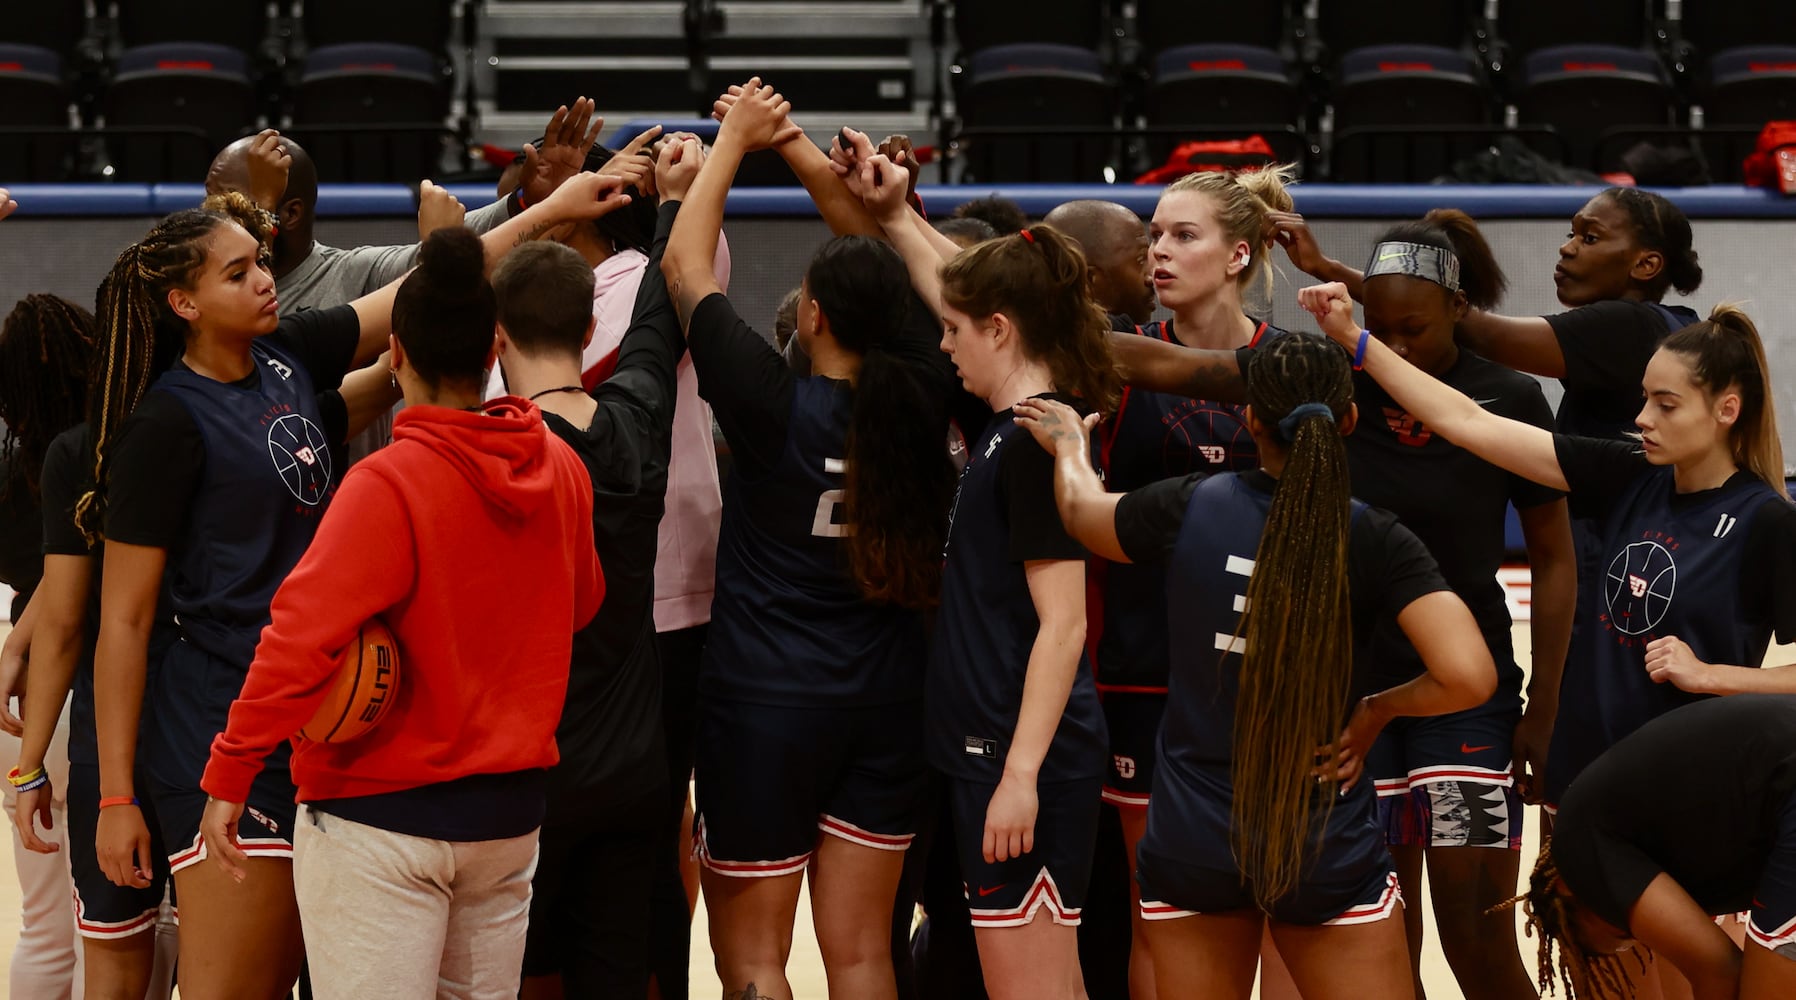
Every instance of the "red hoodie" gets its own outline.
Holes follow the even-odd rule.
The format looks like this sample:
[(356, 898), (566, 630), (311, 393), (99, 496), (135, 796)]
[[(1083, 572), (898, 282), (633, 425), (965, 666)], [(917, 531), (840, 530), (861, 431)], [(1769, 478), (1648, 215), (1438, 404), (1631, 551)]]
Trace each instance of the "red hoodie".
[(329, 688), (335, 658), (369, 617), (382, 617), (400, 646), (400, 674), (393, 704), (378, 727), (351, 743), (330, 744), (296, 740), (291, 769), (301, 802), (389, 793), (474, 775), (550, 767), (559, 759), (553, 737), (566, 693), (573, 632), (593, 619), (605, 591), (592, 534), (592, 485), (572, 449), (547, 430), (536, 406), (512, 396), (490, 402), (483, 414), (429, 406), (406, 407), (394, 421), (394, 443), (357, 464), (345, 479), (307, 552), (277, 592), (241, 694), (231, 708), (226, 730), (215, 738), (201, 787), (217, 799), (243, 803), (266, 755), (310, 720)]

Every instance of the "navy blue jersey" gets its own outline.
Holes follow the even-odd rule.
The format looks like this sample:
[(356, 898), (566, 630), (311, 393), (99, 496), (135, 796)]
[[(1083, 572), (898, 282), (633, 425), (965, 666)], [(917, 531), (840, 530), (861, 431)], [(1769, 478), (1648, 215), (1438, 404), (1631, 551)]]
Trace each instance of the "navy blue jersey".
[(782, 451), (768, 469), (751, 472), (738, 464), (727, 482), (718, 547), (715, 596), (699, 690), (707, 696), (785, 706), (876, 705), (914, 700), (920, 694), (925, 638), (920, 614), (897, 606), (868, 603), (851, 578), (843, 539), (853, 528), (844, 521), (844, 458), (854, 393), (848, 384), (818, 375), (794, 380)]
[(1665, 635), (1680, 638), (1704, 662), (1758, 667), (1773, 634), (1774, 618), (1762, 602), (1743, 600), (1743, 582), (1755, 557), (1756, 522), (1788, 507), (1768, 485), (1744, 470), (1716, 489), (1676, 494), (1673, 468), (1649, 465), (1629, 444), (1560, 437), (1555, 442), (1576, 503), (1595, 499), (1598, 532), (1597, 571), (1580, 578), (1580, 621), (1561, 686), (1560, 707), (1551, 743), (1548, 798), (1555, 802), (1580, 771), (1609, 748), (1648, 721), (1704, 697), (1651, 681), (1645, 667), (1646, 645)]
[[(1447, 582), (1469, 607), (1497, 663), (1500, 683), (1498, 696), (1518, 702), (1522, 673), (1514, 661), (1507, 600), (1496, 575), (1505, 556), (1506, 507), (1528, 508), (1557, 500), (1562, 494), (1499, 468), (1439, 436), (1407, 413), (1371, 376), (1359, 371), (1353, 379), (1360, 422), (1345, 440), (1354, 496), (1373, 506), (1391, 512), (1426, 545)], [(1494, 414), (1550, 429), (1553, 416), (1537, 381), (1463, 349), (1439, 379)], [(1392, 619), (1375, 625), (1368, 652), (1378, 682), (1387, 686), (1403, 682), (1423, 671), (1419, 656)]]
[(205, 444), (204, 474), (189, 504), (182, 540), (169, 550), (166, 582), (173, 610), (184, 638), (214, 656), (247, 670), (262, 628), (269, 623), (272, 596), (307, 548), (338, 484), (312, 376), (297, 354), (265, 337), (250, 346), (259, 378), (255, 386), (219, 382), (179, 366), (164, 372), (149, 391), (171, 395), (191, 417)]
[[(1235, 715), (1245, 638), (1239, 633), (1242, 611), (1276, 481), (1258, 470), (1243, 474), (1197, 475), (1159, 482), (1122, 498), (1115, 513), (1118, 540), (1132, 561), (1161, 569), (1167, 596), (1167, 629), (1173, 653), (1167, 708), (1162, 727), (1152, 809), (1203, 809), (1205, 800), (1229, 794)], [(1392, 619), (1417, 598), (1447, 588), (1426, 548), (1390, 514), (1353, 501), (1348, 554), (1349, 589), (1355, 646), (1354, 693), (1370, 693), (1362, 646), (1378, 621)], [(1371, 801), (1371, 783), (1361, 781), (1349, 795)], [(1342, 814), (1364, 820), (1364, 809), (1354, 808)]]
[[(943, 590), (930, 656), (926, 696), (927, 738), (930, 764), (954, 776), (994, 782), (1000, 779), (1019, 715), (1028, 664), (1040, 624), (1025, 575), (1025, 562), (1085, 558), (1086, 553), (1062, 528), (1053, 496), (1053, 460), (1014, 419), (1013, 409), (999, 412), (970, 443), (968, 461), (959, 481), (945, 551)], [(1101, 777), (1107, 758), (1108, 735), (1087, 658), (1083, 654), (1058, 728), (1037, 777), (1043, 783)]]
[[(1258, 449), (1244, 423), (1244, 406), (1125, 387), (1117, 412), (1098, 431), (1098, 459), (1108, 490), (1123, 493), (1158, 480), (1197, 472), (1212, 473), (1247, 470), (1258, 466)], [(1094, 606), (1088, 610), (1088, 641), (1100, 690), (1165, 691), (1168, 668), (1165, 622), (1164, 580), (1158, 570), (1093, 558), (1089, 568)], [(1141, 335), (1176, 343), (1169, 325), (1156, 322), (1135, 329)], [(1260, 322), (1248, 347), (1285, 332)]]

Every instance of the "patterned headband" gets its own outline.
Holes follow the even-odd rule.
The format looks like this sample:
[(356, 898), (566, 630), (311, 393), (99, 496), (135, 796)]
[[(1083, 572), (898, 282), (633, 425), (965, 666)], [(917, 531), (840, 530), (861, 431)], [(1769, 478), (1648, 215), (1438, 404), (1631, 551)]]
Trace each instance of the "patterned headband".
[(1375, 246), (1364, 277), (1393, 274), (1422, 278), (1436, 283), (1451, 291), (1459, 291), (1460, 262), (1452, 251), (1435, 246), (1406, 242), (1384, 242)]

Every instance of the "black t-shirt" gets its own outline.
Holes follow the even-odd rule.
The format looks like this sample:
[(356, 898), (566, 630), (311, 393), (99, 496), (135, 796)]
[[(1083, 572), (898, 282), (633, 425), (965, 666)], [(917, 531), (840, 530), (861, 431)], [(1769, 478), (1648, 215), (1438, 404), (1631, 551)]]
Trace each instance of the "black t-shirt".
[(1718, 915), (1752, 909), (1755, 891), (1777, 838), (1779, 815), (1787, 813), (1796, 790), (1796, 698), (1779, 695), (1737, 695), (1692, 703), (1649, 722), (1602, 755), (1575, 780), (1560, 803), (1550, 847), (1559, 872), (1574, 895), (1602, 919), (1625, 931), (1630, 910), (1656, 875), (1667, 873), (1708, 913)]
[[(1506, 507), (1525, 509), (1558, 500), (1561, 493), (1503, 470), (1439, 436), (1414, 418), (1365, 372), (1354, 376), (1354, 394), (1361, 420), (1345, 441), (1354, 497), (1394, 515), (1425, 544), (1451, 587), (1466, 603), (1497, 660), (1506, 696), (1519, 697), (1521, 674), (1511, 656), (1510, 618), (1504, 593), (1496, 578), (1506, 552)], [(1552, 413), (1536, 381), (1463, 349), (1439, 379), (1494, 414), (1544, 428), (1551, 427)], [(1386, 682), (1398, 683), (1420, 672), (1420, 658), (1392, 620), (1379, 623), (1371, 651)]]
[(592, 481), (594, 538), (606, 585), (606, 598), (592, 622), (574, 634), (567, 700), (555, 735), (561, 759), (549, 776), (549, 823), (565, 812), (626, 803), (664, 784), (660, 670), (653, 616), (655, 565), (671, 455), (677, 365), (686, 347), (658, 265), (678, 205), (663, 205), (649, 263), (637, 292), (631, 325), (621, 341), (614, 373), (591, 392), (599, 407), (584, 431), (545, 410), (545, 424), (578, 454)]
[(42, 517), (38, 499), (32, 496), (22, 476), (14, 476), (14, 469), (9, 461), (0, 456), (0, 581), (20, 593), (11, 616), (15, 623), (42, 575)]
[(1545, 317), (1559, 344), (1565, 362), (1564, 393), (1558, 414), (1557, 429), (1563, 433), (1602, 438), (1619, 438), (1632, 431), (1642, 404), (1641, 381), (1647, 362), (1669, 333), (1700, 319), (1691, 308), (1625, 300), (1606, 300)]
[[(1747, 524), (1738, 598), (1741, 609), (1750, 620), (1770, 623), (1781, 640), (1796, 636), (1796, 505), (1773, 501), (1756, 513)], [(1571, 490), (1569, 501), (1574, 516), (1602, 520), (1637, 480), (1655, 469), (1635, 442), (1591, 439), (1558, 434), (1554, 438), (1556, 454)], [(1673, 510), (1702, 505), (1714, 490), (1672, 495), (1669, 502)], [(1751, 472), (1739, 469), (1721, 489), (1735, 487), (1754, 478)]]
[[(1053, 459), (1007, 412), (994, 416), (969, 443), (969, 459), (956, 494), (945, 552), (944, 580), (925, 688), (929, 759), (935, 767), (960, 778), (995, 782), (1000, 778), (1018, 720), (1029, 662), (1040, 624), (1023, 565), (1030, 561), (1086, 559), (1086, 551), (1064, 531), (1054, 499)], [(1108, 735), (1084, 651), (1055, 736), (1041, 765), (1038, 780), (1043, 784), (1099, 776), (1103, 772)], [(1089, 407), (1076, 398), (1047, 394), (1085, 412)]]
[[(115, 541), (169, 549), (182, 537), (189, 505), (201, 479), (206, 457), (205, 442), (189, 411), (169, 392), (150, 391), (144, 397), (120, 429), (110, 452), (115, 457), (108, 469), (106, 535)], [(282, 319), (276, 331), (268, 336), (303, 362), (320, 392), (318, 398), (327, 439), (339, 443), (346, 437), (347, 410), (335, 390), (350, 368), (360, 337), (360, 322), (352, 306), (345, 305), (323, 310), (303, 310)], [(246, 388), (259, 387), (263, 373), (256, 369), (236, 384)]]

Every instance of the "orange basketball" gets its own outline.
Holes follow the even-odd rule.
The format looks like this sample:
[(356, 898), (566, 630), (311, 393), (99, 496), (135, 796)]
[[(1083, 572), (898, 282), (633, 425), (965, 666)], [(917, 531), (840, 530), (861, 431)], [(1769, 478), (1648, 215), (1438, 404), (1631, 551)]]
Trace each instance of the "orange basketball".
[(399, 678), (399, 659), (395, 640), (389, 629), (378, 619), (370, 619), (358, 632), (356, 637), (338, 656), (335, 678), (325, 699), (311, 720), (300, 731), (299, 736), (308, 740), (333, 743), (347, 742), (363, 735), (379, 723), (392, 703)]

